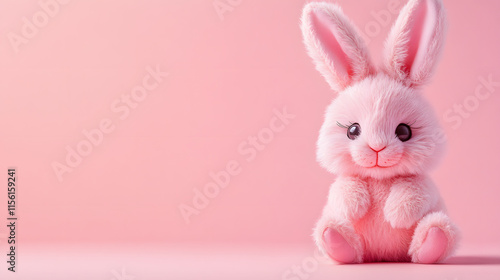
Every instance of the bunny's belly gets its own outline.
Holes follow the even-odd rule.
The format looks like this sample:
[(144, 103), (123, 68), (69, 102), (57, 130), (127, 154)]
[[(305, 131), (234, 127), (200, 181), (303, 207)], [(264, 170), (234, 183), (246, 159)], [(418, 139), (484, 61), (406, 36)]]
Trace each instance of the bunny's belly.
[(370, 185), (370, 191), (372, 200), (372, 204), (366, 215), (354, 224), (355, 230), (360, 236), (364, 245), (364, 262), (370, 262), (385, 261), (404, 262), (412, 260), (408, 255), (408, 252), (415, 226), (409, 229), (395, 229), (384, 219), (383, 209), (390, 189), (381, 182), (374, 183), (371, 187)]

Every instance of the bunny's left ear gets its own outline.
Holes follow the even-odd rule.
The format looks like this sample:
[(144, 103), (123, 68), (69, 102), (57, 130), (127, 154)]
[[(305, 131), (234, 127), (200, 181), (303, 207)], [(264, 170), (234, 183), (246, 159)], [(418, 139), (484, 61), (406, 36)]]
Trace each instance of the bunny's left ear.
[(385, 51), (385, 62), (386, 70), (395, 78), (414, 86), (422, 85), (429, 81), (432, 75), (443, 47), (446, 28), (445, 23), (445, 12), (441, 0), (410, 0), (402, 9), (392, 29), (386, 42)]

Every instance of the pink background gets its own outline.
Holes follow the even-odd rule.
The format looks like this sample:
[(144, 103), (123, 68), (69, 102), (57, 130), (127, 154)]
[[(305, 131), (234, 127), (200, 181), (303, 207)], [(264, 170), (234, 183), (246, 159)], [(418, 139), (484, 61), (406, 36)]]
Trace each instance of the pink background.
[[(19, 239), (25, 247), (38, 244), (226, 244), (230, 245), (312, 243), (310, 234), (324, 204), (329, 185), (335, 179), (315, 163), (315, 143), (325, 109), (334, 95), (314, 68), (304, 49), (299, 26), (299, 17), (305, 1), (243, 1), (220, 18), (210, 1), (106, 1), (88, 0), (67, 3), (16, 52), (8, 38), (9, 31), (20, 35), (24, 17), (30, 18), (41, 9), (37, 1), (0, 1), (0, 60), (1, 172), (14, 165), (19, 169)], [(463, 231), (465, 244), (500, 244), (500, 187), (500, 144), (500, 86), (494, 87), (490, 97), (480, 102), (456, 128), (442, 116), (454, 106), (472, 98), (481, 78), (492, 75), (494, 81), (500, 81), (500, 40), (498, 35), (500, 2), (491, 0), (471, 2), (445, 0), (450, 25), (444, 56), (426, 93), (440, 116), (449, 140), (447, 156), (433, 175), (444, 197), (451, 215)], [(346, 14), (364, 31), (371, 34), (370, 48), (373, 57), (379, 60), (384, 40), (396, 15), (391, 13), (390, 24), (378, 22), (371, 12), (388, 11), (390, 0), (339, 1)], [(102, 119), (111, 119), (116, 128), (70, 173), (64, 174), (61, 183), (50, 165), (55, 161), (63, 163), (67, 145), (74, 147), (84, 138), (81, 130), (97, 128)], [(239, 161), (242, 171), (187, 225), (178, 208), (181, 203), (192, 205), (194, 187), (200, 190), (212, 180), (208, 173), (222, 171), (230, 160)], [(170, 75), (122, 121), (110, 108), (112, 102), (141, 83), (147, 68), (157, 66)], [(274, 110), (285, 108), (296, 117), (249, 162), (237, 149), (240, 144), (269, 126)], [(395, 1), (400, 8), (406, 1)], [(0, 206), (6, 209), (4, 198)], [(6, 211), (0, 213), (3, 222)]]

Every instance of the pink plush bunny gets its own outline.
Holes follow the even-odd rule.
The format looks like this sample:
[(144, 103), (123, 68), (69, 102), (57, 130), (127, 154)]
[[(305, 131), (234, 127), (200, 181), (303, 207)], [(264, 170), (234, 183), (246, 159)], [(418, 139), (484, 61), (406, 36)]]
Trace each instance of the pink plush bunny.
[(442, 261), (456, 249), (458, 232), (445, 212), (445, 207), (437, 189), (426, 173), (436, 162), (443, 147), (438, 121), (431, 107), (422, 95), (421, 87), (430, 80), (443, 46), (445, 27), (445, 12), (441, 0), (410, 0), (402, 10), (387, 39), (385, 49), (385, 64), (380, 71), (373, 66), (365, 44), (354, 26), (336, 5), (328, 3), (309, 3), (304, 8), (301, 27), (306, 47), (318, 70), (338, 94), (326, 111), (325, 121), (321, 129), (318, 141), (317, 158), (321, 165), (338, 176), (330, 189), (327, 203), (313, 233), (317, 246), (332, 259), (341, 263), (355, 263), (381, 261), (410, 261), (418, 263), (433, 263)]

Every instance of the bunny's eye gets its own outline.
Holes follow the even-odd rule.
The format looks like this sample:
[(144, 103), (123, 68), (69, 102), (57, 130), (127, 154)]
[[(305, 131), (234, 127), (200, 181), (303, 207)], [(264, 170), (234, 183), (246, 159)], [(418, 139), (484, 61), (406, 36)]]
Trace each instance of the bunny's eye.
[(352, 140), (356, 139), (360, 134), (361, 132), (361, 128), (359, 124), (357, 123), (353, 123), (355, 124), (350, 125), (347, 130), (347, 137)]
[(406, 124), (402, 123), (398, 125), (395, 132), (396, 136), (403, 142), (407, 141), (411, 138), (412, 134), (411, 128)]

